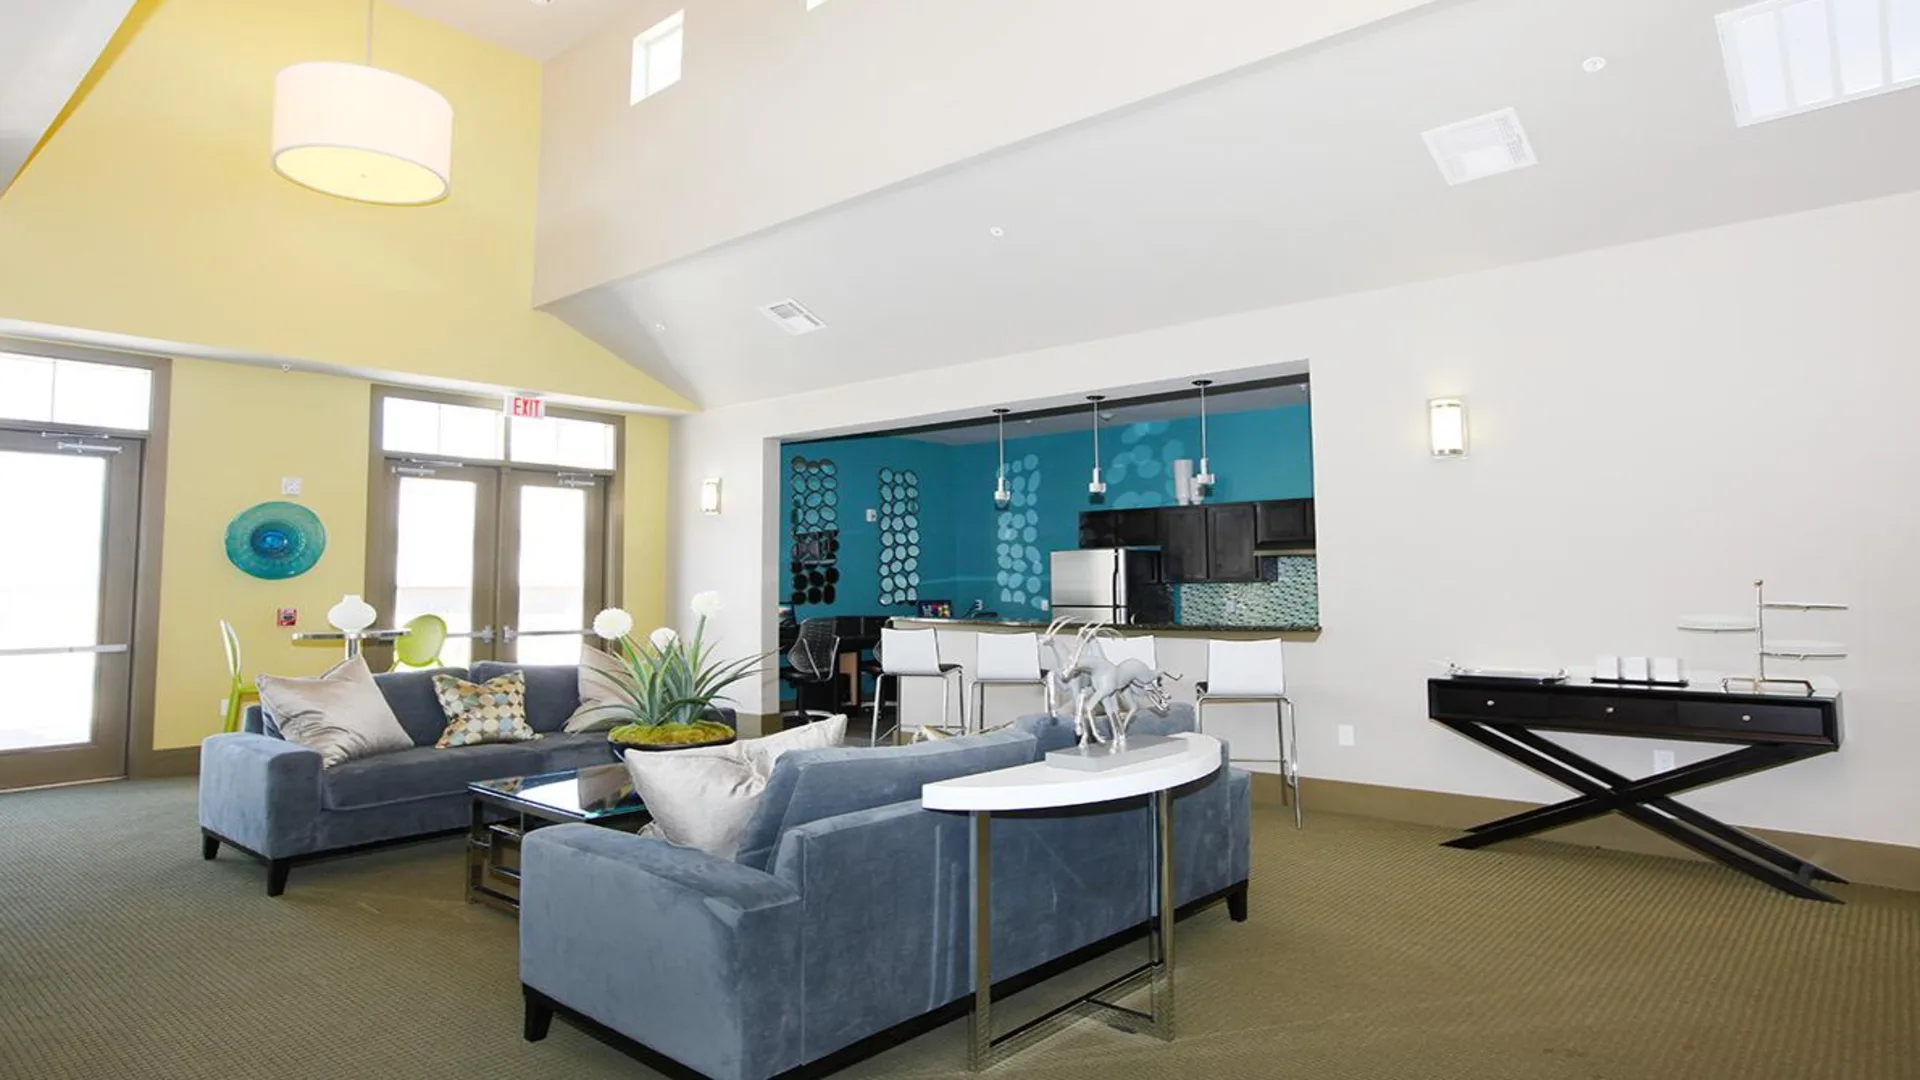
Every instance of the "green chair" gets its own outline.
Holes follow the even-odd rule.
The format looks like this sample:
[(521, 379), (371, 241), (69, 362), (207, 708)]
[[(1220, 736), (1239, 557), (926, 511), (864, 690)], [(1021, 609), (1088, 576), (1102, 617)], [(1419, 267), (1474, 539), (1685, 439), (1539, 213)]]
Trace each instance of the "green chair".
[(224, 731), (229, 733), (239, 731), (244, 708), (248, 703), (258, 701), (258, 690), (246, 684), (242, 671), (241, 649), (236, 632), (230, 623), (224, 619), (219, 622), (230, 679), (230, 684), (226, 707)]
[(444, 619), (436, 615), (424, 614), (410, 620), (403, 625), (404, 634), (394, 641), (394, 662), (390, 670), (430, 669), (442, 666), (440, 653), (447, 639), (448, 629)]

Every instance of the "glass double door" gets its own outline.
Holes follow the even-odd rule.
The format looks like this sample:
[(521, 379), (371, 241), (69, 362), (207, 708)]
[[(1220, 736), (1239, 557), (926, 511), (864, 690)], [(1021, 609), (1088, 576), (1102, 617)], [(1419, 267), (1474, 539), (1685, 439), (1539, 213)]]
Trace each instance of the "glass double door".
[(605, 600), (608, 479), (606, 475), (409, 459), (388, 459), (371, 602), (389, 616), (381, 621), (394, 627), (425, 613), (446, 620), (451, 635), (440, 657), (445, 665), (462, 666), (488, 659), (531, 664), (577, 664), (584, 633)]
[(143, 441), (88, 434), (0, 430), (0, 582), (0, 751), (0, 789), (118, 777), (126, 774), (130, 698), (134, 593)]

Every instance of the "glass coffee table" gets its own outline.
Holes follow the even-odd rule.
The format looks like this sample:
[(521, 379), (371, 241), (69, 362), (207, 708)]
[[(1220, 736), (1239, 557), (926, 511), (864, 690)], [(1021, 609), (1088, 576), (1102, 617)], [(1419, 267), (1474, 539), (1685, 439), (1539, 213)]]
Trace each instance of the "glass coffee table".
[(532, 830), (549, 824), (586, 823), (634, 832), (651, 820), (622, 763), (533, 775), (480, 781), (468, 785), (471, 801), (471, 821), (467, 852), (467, 900), (517, 914), (519, 906), (519, 851), (522, 838)]

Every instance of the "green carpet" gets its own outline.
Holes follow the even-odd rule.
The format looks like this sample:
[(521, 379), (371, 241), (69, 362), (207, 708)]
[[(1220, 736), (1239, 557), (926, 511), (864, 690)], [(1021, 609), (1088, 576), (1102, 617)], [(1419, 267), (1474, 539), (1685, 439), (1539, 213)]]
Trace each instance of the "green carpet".
[[(1275, 1077), (1363, 1080), (1870, 1080), (1920, 1077), (1920, 894), (1842, 885), (1845, 907), (1792, 900), (1718, 866), (1530, 841), (1478, 853), (1441, 849), (1439, 831), (1311, 813), (1304, 833), (1265, 808), (1256, 813), (1252, 921), (1236, 926), (1217, 908), (1183, 925), (1180, 941), (1181, 1038), (1169, 1045), (1084, 1022), (997, 1068), (990, 1075), (1086, 1080)], [(297, 869), (285, 898), (266, 898), (262, 867), (226, 851), (214, 864), (200, 861), (191, 782), (170, 780), (0, 795), (0, 1076), (12, 1080), (131, 1078), (648, 1078), (653, 1072), (560, 1021), (544, 1044), (521, 1042), (514, 924), (504, 915), (463, 903), (460, 842), (438, 841)], [(848, 1070), (845, 1077), (963, 1077), (964, 1023), (956, 1023)]]

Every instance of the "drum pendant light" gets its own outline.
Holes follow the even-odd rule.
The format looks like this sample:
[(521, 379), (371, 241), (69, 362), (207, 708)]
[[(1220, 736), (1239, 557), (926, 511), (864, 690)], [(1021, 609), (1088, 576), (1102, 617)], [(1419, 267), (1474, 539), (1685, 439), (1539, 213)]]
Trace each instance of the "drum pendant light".
[(993, 500), (996, 510), (1006, 510), (1011, 502), (1011, 493), (1008, 486), (1007, 477), (1004, 430), (1005, 417), (1009, 410), (1005, 408), (997, 408), (993, 410), (996, 416), (998, 449), (998, 467), (997, 482)]
[(281, 69), (276, 78), (272, 137), (274, 170), (292, 182), (329, 195), (374, 204), (405, 206), (427, 205), (445, 199), (450, 191), (453, 109), (445, 97), (421, 82), (372, 66), (373, 0), (368, 1), (365, 64), (315, 60)]
[(1093, 464), (1090, 483), (1088, 487), (1090, 503), (1103, 503), (1108, 486), (1103, 482), (1100, 464), (1099, 435), (1100, 415), (1100, 402), (1104, 400), (1104, 395), (1090, 395), (1086, 398), (1092, 403), (1091, 417), (1093, 438)]

